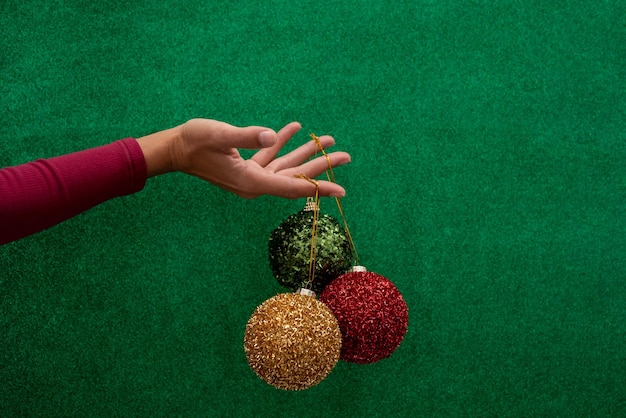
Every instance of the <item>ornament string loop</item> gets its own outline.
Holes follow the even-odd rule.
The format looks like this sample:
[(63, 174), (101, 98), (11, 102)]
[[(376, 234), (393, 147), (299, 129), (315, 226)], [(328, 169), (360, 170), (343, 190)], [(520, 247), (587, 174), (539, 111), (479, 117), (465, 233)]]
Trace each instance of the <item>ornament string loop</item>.
[[(339, 211), (350, 246), (354, 259), (354, 264), (355, 266), (359, 264), (358, 252), (357, 252), (355, 244), (349, 229), (344, 212), (342, 206), (340, 197), (334, 197)], [(327, 160), (328, 168), (325, 173), (327, 178), (330, 182), (336, 183), (336, 181), (330, 157), (326, 152), (319, 139), (314, 133), (310, 133), (310, 136), (319, 150), (326, 159)]]

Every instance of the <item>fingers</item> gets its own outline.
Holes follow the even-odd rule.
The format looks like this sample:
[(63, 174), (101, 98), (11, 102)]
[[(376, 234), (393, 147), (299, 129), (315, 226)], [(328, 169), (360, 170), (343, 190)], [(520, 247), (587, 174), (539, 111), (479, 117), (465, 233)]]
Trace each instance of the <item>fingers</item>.
[[(301, 146), (295, 150), (270, 162), (266, 167), (269, 170), (276, 172), (292, 167), (298, 166), (302, 164), (317, 153), (318, 155), (321, 151), (315, 142), (311, 140), (307, 143)], [(319, 138), (320, 144), (325, 150), (335, 144), (335, 140), (330, 136), (323, 136)]]
[(277, 135), (277, 140), (273, 146), (261, 150), (254, 155), (251, 159), (261, 166), (264, 167), (268, 165), (278, 154), (282, 148), (301, 128), (300, 122), (291, 122), (280, 130)]
[[(328, 159), (324, 157), (319, 157), (299, 166), (289, 168), (276, 173), (258, 167), (250, 173), (254, 176), (254, 181), (246, 181), (238, 184), (248, 189), (246, 190), (239, 189), (236, 193), (243, 197), (252, 198), (265, 194), (289, 198), (296, 198), (316, 195), (315, 180), (309, 180), (317, 177), (328, 169)], [(345, 193), (344, 188), (337, 184), (329, 181), (317, 181), (320, 196), (344, 197)], [(350, 155), (344, 152), (337, 152), (327, 155), (333, 168), (350, 162)], [(252, 184), (255, 188), (248, 188)]]
[(330, 162), (330, 166), (334, 168), (349, 163), (351, 159), (350, 155), (344, 152), (335, 152), (327, 155), (329, 157), (321, 156), (298, 166), (285, 169), (280, 171), (279, 174), (284, 175), (292, 176), (300, 174), (303, 174), (310, 178), (315, 178), (329, 169), (329, 160)]
[(270, 195), (292, 199), (315, 196), (317, 187), (319, 187), (319, 196), (340, 197), (344, 197), (346, 193), (344, 188), (335, 183), (324, 181), (318, 181), (317, 186), (306, 179), (298, 178), (291, 176), (274, 176), (267, 177), (266, 181), (258, 181), (256, 191), (244, 192), (235, 192), (240, 196), (246, 198), (254, 198), (263, 195)]
[[(278, 190), (278, 194), (274, 194), (277, 196), (294, 199), (298, 198), (315, 196), (316, 192), (316, 186), (305, 179), (299, 179), (294, 177), (290, 184), (285, 184), (285, 187)], [(344, 197), (346, 193), (344, 188), (335, 183), (324, 181), (318, 181), (319, 192), (319, 196), (340, 197)]]
[(281, 129), (278, 134), (282, 139), (284, 141), (283, 144), (288, 141), (291, 137), (301, 129), (301, 124), (298, 122), (291, 122)]

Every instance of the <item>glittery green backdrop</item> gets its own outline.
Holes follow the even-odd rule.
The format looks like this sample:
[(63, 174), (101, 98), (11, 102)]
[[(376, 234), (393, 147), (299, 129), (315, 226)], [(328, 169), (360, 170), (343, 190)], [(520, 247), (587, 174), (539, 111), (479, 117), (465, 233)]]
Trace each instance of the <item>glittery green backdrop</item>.
[[(626, 6), (622, 0), (594, 1), (327, 0), (171, 1), (4, 0), (0, 5), (0, 165), (16, 164), (168, 128), (193, 117), (211, 117), (239, 125), (258, 124), (277, 128), (295, 119), (305, 127), (290, 147), (303, 143), (311, 132), (334, 135), (338, 148), (352, 153), (352, 163), (334, 172), (348, 192), (342, 202), (362, 265), (392, 280), (407, 300), (410, 318), (406, 338), (391, 357), (369, 366), (340, 362), (324, 381), (307, 391), (285, 392), (265, 384), (248, 366), (243, 347), (245, 325), (259, 303), (285, 290), (274, 280), (268, 261), (268, 240), (272, 230), (304, 203), (265, 197), (248, 202), (181, 174), (152, 179), (141, 193), (109, 202), (56, 227), (0, 249), (0, 416), (284, 416), (288, 417), (543, 416), (626, 416), (626, 122)], [(332, 200), (322, 200), (322, 209), (337, 217)]]

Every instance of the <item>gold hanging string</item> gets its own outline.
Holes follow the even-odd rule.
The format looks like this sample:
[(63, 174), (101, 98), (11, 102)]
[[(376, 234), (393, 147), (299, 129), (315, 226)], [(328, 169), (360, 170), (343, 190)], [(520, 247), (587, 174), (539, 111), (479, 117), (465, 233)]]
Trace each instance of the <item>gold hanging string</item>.
[[(353, 239), (349, 229), (343, 209), (341, 203), (341, 199), (338, 197), (334, 197), (343, 222), (345, 231), (351, 248), (351, 251), (354, 257), (354, 266), (358, 265), (359, 262), (358, 257), (358, 253)], [(336, 181), (330, 157), (325, 151), (318, 137), (313, 133), (311, 133), (310, 136), (319, 150), (326, 159), (327, 160), (328, 168), (325, 173), (328, 180), (336, 184)]]
[(320, 204), (319, 193), (319, 185), (318, 181), (310, 178), (302, 173), (294, 176), (308, 181), (316, 186), (313, 214), (310, 255), (309, 265), (308, 278), (305, 288), (311, 290), (315, 277), (315, 270), (317, 250), (316, 247), (316, 241), (318, 226)]

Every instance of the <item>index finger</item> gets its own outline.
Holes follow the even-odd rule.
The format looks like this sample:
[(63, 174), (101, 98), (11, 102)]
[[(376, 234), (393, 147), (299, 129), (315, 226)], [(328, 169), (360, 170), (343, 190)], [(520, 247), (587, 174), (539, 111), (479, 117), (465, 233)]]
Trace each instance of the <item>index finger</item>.
[(277, 133), (278, 139), (274, 145), (270, 147), (262, 149), (255, 154), (251, 159), (262, 167), (267, 166), (278, 154), (282, 148), (301, 128), (300, 122), (290, 122)]

